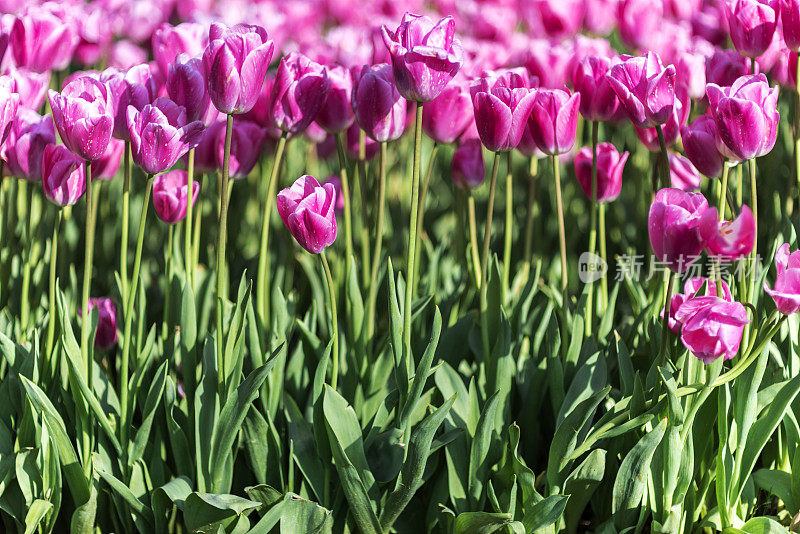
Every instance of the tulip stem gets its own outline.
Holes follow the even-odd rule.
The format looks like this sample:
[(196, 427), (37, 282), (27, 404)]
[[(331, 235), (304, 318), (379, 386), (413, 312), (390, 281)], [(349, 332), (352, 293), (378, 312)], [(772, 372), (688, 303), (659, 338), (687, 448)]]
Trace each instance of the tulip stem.
[(27, 181), (22, 180), (20, 190), (23, 196), (22, 203), (25, 210), (24, 223), (25, 234), (24, 237), (24, 258), (21, 294), (20, 327), (22, 340), (25, 341), (27, 338), (30, 308), (29, 290), (31, 274), (31, 252), (33, 244), (32, 231), (32, 204), (33, 190), (28, 191)]
[(60, 208), (56, 214), (56, 218), (54, 222), (52, 239), (51, 243), (49, 273), (49, 287), (48, 302), (49, 310), (48, 327), (46, 341), (46, 349), (45, 356), (47, 360), (51, 365), (47, 372), (53, 372), (54, 367), (52, 357), (53, 350), (56, 318), (55, 314), (57, 307), (55, 303), (57, 262), (58, 246), (58, 237), (59, 227), (61, 223), (62, 211)]
[(756, 164), (755, 158), (751, 158), (748, 163), (751, 183), (751, 207), (753, 215), (755, 228), (753, 248), (751, 253), (752, 263), (748, 271), (750, 278), (749, 296), (748, 301), (752, 302), (755, 294), (757, 274), (758, 260), (758, 196), (757, 187)]
[(84, 257), (84, 268), (81, 305), (82, 315), (81, 344), (82, 359), (84, 363), (87, 380), (91, 382), (91, 365), (89, 361), (89, 335), (91, 324), (88, 308), (92, 276), (92, 269), (94, 242), (96, 212), (94, 208), (94, 199), (91, 172), (91, 163), (85, 161), (86, 201), (85, 238)]
[(656, 125), (656, 129), (658, 137), (661, 154), (660, 153), (659, 163), (661, 171), (662, 188), (669, 188), (671, 184), (670, 175), (670, 170), (667, 147), (661, 125)]
[(345, 241), (346, 258), (345, 279), (348, 279), (354, 258), (354, 252), (352, 233), (351, 199), (348, 172), (347, 171), (347, 162), (344, 145), (343, 134), (344, 133), (340, 132), (335, 135), (339, 161), (342, 195), (344, 199), (344, 208), (343, 213), (344, 219)]
[(403, 342), (404, 356), (408, 377), (413, 373), (413, 356), (411, 352), (411, 324), (413, 293), (415, 282), (416, 267), (415, 262), (415, 245), (418, 231), (417, 222), (419, 206), (420, 170), (423, 102), (417, 102), (416, 111), (414, 146), (413, 155), (410, 221), (410, 225), (407, 258), (407, 274), (405, 297), (403, 311)]
[(166, 272), (164, 292), (163, 324), (162, 328), (162, 338), (166, 340), (169, 336), (171, 297), (171, 284), (173, 272), (173, 259), (174, 225), (170, 224), (168, 228), (168, 236), (167, 247), (165, 251), (165, 268)]
[(662, 331), (662, 338), (660, 343), (659, 356), (659, 365), (662, 366), (665, 364), (665, 360), (668, 332), (669, 334), (669, 319), (671, 312), (670, 306), (675, 277), (675, 273), (670, 270), (669, 272), (665, 299), (663, 324)]
[(503, 265), (502, 284), (502, 302), (504, 302), (508, 293), (510, 282), (511, 254), (513, 227), (513, 183), (512, 160), (512, 151), (507, 151), (506, 156), (507, 168), (505, 194), (505, 214), (504, 237)]
[(476, 289), (480, 289), (482, 281), (481, 276), (481, 265), (477, 240), (477, 230), (476, 219), (475, 200), (471, 190), (468, 190), (467, 194), (469, 231), (470, 231), (470, 242), (471, 256), (474, 274), (474, 280)]
[(141, 210), (133, 270), (125, 307), (123, 338), (123, 345), (121, 358), (120, 381), (120, 443), (127, 443), (128, 423), (129, 371), (129, 360), (132, 341), (133, 312), (137, 294), (141, 265), (141, 261), (148, 209), (155, 175), (148, 175), (145, 192)]
[(364, 131), (359, 129), (358, 157), (356, 168), (359, 191), (362, 203), (361, 202), (362, 229), (361, 233), (362, 251), (362, 271), (363, 283), (365, 287), (369, 281), (367, 278), (371, 272), (371, 267), (369, 263), (370, 254), (369, 245), (369, 223), (367, 211), (366, 186), (366, 135)]
[(220, 395), (225, 391), (225, 367), (223, 319), (225, 293), (224, 289), (225, 279), (225, 250), (227, 238), (227, 216), (229, 201), (230, 182), (229, 177), (229, 166), (233, 121), (233, 115), (227, 115), (222, 176), (222, 187), (220, 191), (220, 210), (219, 214), (216, 277), (216, 324), (217, 346), (217, 367)]
[(193, 259), (194, 255), (192, 252), (192, 221), (194, 198), (193, 200), (194, 182), (194, 169), (195, 149), (193, 148), (188, 151), (187, 168), (187, 203), (186, 214), (184, 224), (184, 254), (185, 272), (186, 280), (191, 288), (194, 289), (194, 274), (195, 268)]
[(485, 361), (489, 361), (490, 355), (490, 349), (487, 312), (488, 306), (488, 266), (490, 250), (495, 191), (500, 157), (500, 152), (495, 152), (489, 189), (489, 194), (487, 202), (487, 210), (482, 253), (481, 260), (480, 308), (481, 318), (482, 338)]
[(720, 183), (720, 189), (718, 197), (718, 203), (717, 207), (719, 220), (722, 221), (724, 220), (726, 201), (725, 203), (727, 193), (729, 177), (729, 166), (726, 161), (723, 165), (723, 171)]
[[(597, 199), (598, 191), (597, 176), (598, 172), (597, 167), (597, 150), (599, 130), (599, 125), (598, 121), (592, 121), (591, 135), (592, 151), (591, 186), (590, 219), (589, 248), (590, 258), (593, 259), (596, 250), (597, 236)], [(594, 312), (593, 308), (594, 300), (594, 287), (591, 287), (587, 297), (585, 315), (585, 333), (587, 337), (591, 335), (593, 318)], [(588, 283), (593, 286), (593, 280)]]
[[(199, 262), (199, 257), (200, 239), (203, 214), (203, 205), (198, 203), (192, 226), (193, 239), (192, 248), (192, 264), (195, 277), (194, 281), (196, 282), (196, 268)], [(200, 176), (201, 189), (205, 177), (202, 173)]]
[(382, 243), (384, 219), (386, 187), (386, 174), (387, 142), (380, 142), (379, 183), (379, 187), (376, 224), (375, 242), (371, 267), (371, 272), (368, 297), (367, 328), (367, 332), (366, 339), (371, 339), (374, 332), (375, 311), (378, 288), (378, 275), (382, 249)]
[(284, 131), (278, 142), (268, 183), (266, 197), (264, 201), (258, 271), (257, 290), (257, 309), (262, 323), (262, 327), (266, 329), (270, 324), (270, 312), (269, 308), (270, 294), (270, 287), (268, 278), (269, 272), (269, 257), (268, 252), (270, 217), (277, 189), (278, 175), (287, 141), (287, 135)]
[(555, 187), (559, 232), (559, 237), (561, 261), (561, 287), (564, 298), (563, 306), (566, 306), (566, 295), (568, 284), (565, 229), (564, 220), (563, 205), (561, 189), (560, 171), (558, 157), (557, 155), (553, 155), (551, 160), (553, 167), (553, 173), (555, 181)]
[(526, 269), (530, 269), (532, 257), (532, 248), (534, 221), (535, 181), (538, 171), (538, 159), (535, 157), (531, 157), (529, 167), (529, 180), (528, 197), (526, 217), (526, 225), (524, 249), (524, 254)]
[[(419, 199), (419, 209), (417, 219), (417, 225), (418, 231), (416, 235), (416, 239), (414, 244), (415, 264), (418, 270), (421, 260), (421, 249), (422, 235), (424, 232), (424, 224), (423, 224), (426, 207), (426, 200), (433, 168), (439, 147), (438, 143), (434, 143), (429, 159), (426, 173), (422, 182), (422, 187)], [(416, 296), (419, 280), (415, 276), (413, 292)]]
[[(606, 228), (606, 203), (600, 203), (598, 213), (599, 239), (599, 252), (604, 265), (608, 265), (607, 255)], [(601, 279), (601, 295), (602, 299), (600, 307), (604, 314), (608, 304), (608, 277), (604, 275)]]
[(124, 169), (123, 184), (122, 207), (122, 223), (120, 253), (120, 272), (122, 297), (123, 301), (127, 301), (127, 296), (129, 283), (128, 276), (128, 256), (129, 234), (130, 204), (131, 160), (132, 158), (130, 141), (125, 141), (124, 154)]
[(331, 380), (330, 384), (333, 389), (337, 389), (339, 362), (338, 331), (338, 326), (337, 303), (335, 295), (335, 288), (333, 279), (324, 249), (320, 254), (325, 274), (328, 288), (331, 314), (331, 326), (332, 352), (332, 363)]

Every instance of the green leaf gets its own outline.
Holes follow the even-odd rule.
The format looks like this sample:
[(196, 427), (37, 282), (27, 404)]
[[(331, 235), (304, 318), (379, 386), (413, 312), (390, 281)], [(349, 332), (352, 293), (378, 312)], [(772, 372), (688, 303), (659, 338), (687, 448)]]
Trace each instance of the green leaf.
[(735, 534), (739, 533), (754, 534), (788, 534), (788, 530), (779, 523), (772, 519), (767, 517), (756, 517), (749, 520), (739, 529), (731, 528), (727, 528), (723, 530), (723, 534)]
[[(662, 439), (667, 426), (667, 420), (663, 419), (658, 426), (641, 438), (625, 457), (618, 470), (613, 489), (612, 502), (612, 513), (618, 516), (637, 509), (642, 501), (647, 485), (647, 479), (651, 461), (655, 451)], [(624, 521), (620, 524), (629, 524)]]
[(484, 483), (488, 480), (488, 474), (491, 467), (492, 455), (491, 450), (493, 430), (500, 397), (498, 390), (487, 401), (480, 415), (475, 436), (471, 445), (469, 461), (469, 476), (468, 487), (472, 505), (480, 508), (482, 504), (482, 496)]
[(280, 530), (281, 534), (290, 534), (301, 533), (314, 534), (330, 532), (332, 527), (332, 515), (330, 511), (313, 502), (294, 494), (287, 494), (283, 507), (280, 522)]
[(455, 534), (490, 534), (497, 532), (506, 527), (510, 527), (515, 534), (523, 534), (525, 530), (522, 524), (513, 520), (511, 514), (501, 513), (475, 512), (465, 512), (457, 516), (455, 520), (454, 529)]
[(525, 513), (523, 520), (526, 532), (535, 532), (551, 525), (558, 521), (566, 508), (569, 497), (568, 495), (551, 495), (534, 504)]
[(152, 510), (137, 498), (133, 493), (130, 488), (103, 467), (102, 462), (97, 460), (97, 453), (93, 462), (95, 471), (111, 488), (117, 494), (123, 499), (130, 509), (135, 514), (146, 522), (148, 526), (153, 527), (154, 525)]
[(186, 497), (183, 507), (183, 515), (186, 526), (191, 532), (200, 533), (207, 533), (216, 532), (220, 527), (224, 529), (233, 524), (242, 516), (246, 516), (261, 505), (259, 503), (230, 494), (214, 494), (193, 492)]
[(153, 490), (151, 498), (151, 504), (155, 522), (156, 533), (167, 533), (169, 516), (174, 505), (179, 509), (183, 509), (184, 502), (192, 491), (189, 479), (185, 475), (172, 480), (161, 486)]
[(53, 508), (53, 504), (51, 502), (40, 499), (36, 499), (30, 506), (25, 517), (25, 534), (34, 534), (47, 513)]
[(167, 367), (168, 362), (165, 360), (156, 372), (146, 397), (144, 410), (142, 413), (142, 423), (136, 433), (129, 457), (129, 466), (132, 466), (141, 459), (145, 449), (149, 441), (150, 433), (157, 408), (163, 394), (166, 379)]

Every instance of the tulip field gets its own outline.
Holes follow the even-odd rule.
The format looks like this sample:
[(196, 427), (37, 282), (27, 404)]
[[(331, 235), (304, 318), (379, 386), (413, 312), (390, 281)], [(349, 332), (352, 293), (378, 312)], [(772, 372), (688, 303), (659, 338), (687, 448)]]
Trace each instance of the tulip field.
[(406, 534), (671, 533), (778, 534), (800, 529), (800, 0), (6, 0), (0, 10), (0, 533)]

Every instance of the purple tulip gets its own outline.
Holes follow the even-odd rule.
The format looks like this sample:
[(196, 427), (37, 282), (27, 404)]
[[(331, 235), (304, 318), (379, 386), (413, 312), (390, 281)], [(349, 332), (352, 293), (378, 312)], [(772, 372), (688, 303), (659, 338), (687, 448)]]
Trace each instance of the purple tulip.
[[(627, 151), (620, 154), (611, 143), (604, 142), (597, 145), (597, 184), (596, 197), (597, 202), (609, 202), (615, 200), (621, 192), (622, 176), (624, 167), (629, 155)], [(581, 188), (590, 201), (592, 198), (592, 164), (593, 156), (591, 147), (583, 147), (574, 158), (574, 165), (576, 177)]]
[(483, 148), (479, 139), (475, 138), (469, 138), (462, 141), (454, 152), (451, 167), (451, 173), (453, 181), (457, 186), (465, 190), (475, 189), (483, 183), (485, 175), (485, 167), (483, 155)]
[(771, 43), (777, 24), (778, 15), (775, 0), (733, 0), (732, 5), (724, 2), (731, 39), (737, 52), (751, 58), (755, 58), (763, 54)]
[(717, 149), (717, 142), (718, 134), (713, 118), (708, 115), (701, 115), (689, 125), (681, 128), (681, 138), (686, 156), (699, 171), (706, 176), (713, 178), (720, 176), (725, 162), (723, 157)]
[(114, 123), (114, 106), (107, 85), (89, 76), (84, 76), (76, 79), (65, 86), (60, 94), (50, 89), (48, 94), (56, 128), (62, 141), (72, 152), (86, 160), (91, 161), (98, 159), (104, 154), (112, 135)]
[(619, 105), (617, 97), (606, 75), (612, 65), (612, 60), (605, 57), (589, 56), (578, 64), (573, 77), (573, 86), (576, 92), (580, 94), (580, 113), (587, 121), (606, 121), (613, 117)]
[(698, 191), (702, 180), (702, 177), (690, 160), (674, 152), (669, 152), (670, 183), (672, 188), (678, 189), (687, 192), (691, 192)]
[(706, 79), (707, 83), (712, 83), (722, 86), (732, 85), (735, 80), (750, 73), (749, 60), (734, 50), (717, 50), (706, 62)]
[(185, 110), (167, 98), (161, 97), (139, 111), (133, 106), (128, 107), (128, 124), (133, 161), (148, 174), (158, 174), (172, 167), (182, 155), (198, 144), (202, 135), (203, 125), (198, 120), (187, 124)]
[(125, 143), (120, 140), (112, 138), (103, 156), (91, 163), (92, 178), (93, 182), (96, 180), (111, 180), (118, 172), (125, 149)]
[(10, 44), (16, 66), (25, 67), (37, 72), (44, 72), (52, 70), (61, 70), (67, 67), (78, 42), (78, 38), (73, 28), (71, 21), (62, 19), (63, 15), (44, 6), (40, 6), (31, 9), (24, 15), (17, 17), (14, 21), (10, 34)]
[(171, 65), (180, 54), (185, 54), (190, 58), (201, 58), (208, 43), (208, 33), (205, 24), (186, 22), (173, 26), (167, 23), (162, 24), (152, 35), (152, 45), (153, 55), (162, 73), (167, 73)]
[(570, 69), (574, 56), (574, 51), (562, 43), (555, 45), (548, 40), (541, 39), (531, 42), (525, 49), (524, 59), (522, 63), (531, 76), (536, 77), (539, 81), (538, 86), (546, 88), (561, 88), (570, 82), (574, 71)]
[(519, 144), (537, 95), (537, 90), (528, 88), (530, 82), (517, 73), (508, 73), (506, 78), (493, 79), (481, 78), (470, 87), (477, 130), (480, 138), (486, 148), (494, 152), (504, 152), (512, 150)]
[(15, 89), (13, 80), (7, 76), (0, 76), (0, 147), (4, 144), (11, 130), (13, 122), (16, 120), (18, 110), (20, 106), (20, 96), (13, 90)]
[(344, 67), (337, 65), (326, 69), (330, 87), (322, 107), (317, 114), (315, 121), (324, 131), (331, 133), (338, 133), (344, 131), (353, 123), (354, 119), (351, 103), (351, 98), (353, 86), (353, 79), (351, 71)]
[(778, 122), (780, 118), (777, 108), (778, 87), (770, 88), (764, 74), (742, 76), (729, 87), (721, 87), (710, 83), (706, 89), (709, 102), (709, 113), (714, 119), (719, 136), (724, 144), (738, 160), (744, 160), (765, 155), (771, 151), (776, 142)]
[(558, 40), (562, 40), (576, 34), (580, 28), (584, 15), (584, 0), (529, 0), (525, 2), (520, 2), (524, 17), (535, 36), (546, 36)]
[[(686, 123), (691, 109), (691, 105), (686, 88), (683, 86), (678, 86), (675, 91), (675, 99), (673, 109), (667, 121), (662, 127), (662, 131), (665, 141), (665, 145), (668, 147), (676, 143), (679, 138), (681, 129)], [(651, 128), (643, 129), (634, 127), (639, 138), (646, 148), (652, 152), (660, 152), (660, 146), (656, 128)]]
[[(90, 298), (88, 301), (88, 309), (90, 311), (97, 307), (98, 315), (98, 322), (94, 342), (96, 347), (103, 349), (107, 349), (115, 345), (117, 340), (116, 308), (111, 299), (107, 298)], [(77, 315), (82, 316), (82, 311), (79, 307)]]
[(800, 251), (790, 252), (789, 244), (785, 243), (775, 252), (775, 263), (777, 274), (776, 281), (773, 288), (769, 288), (764, 281), (764, 289), (773, 299), (779, 312), (786, 315), (797, 313), (800, 309)]
[[(701, 277), (692, 277), (686, 281), (683, 293), (677, 293), (672, 295), (670, 302), (670, 308), (669, 327), (675, 335), (680, 335), (682, 324), (675, 319), (675, 315), (682, 304), (688, 300), (702, 296), (717, 296), (717, 283), (713, 280)], [(728, 285), (723, 279), (719, 281), (723, 293), (720, 298), (729, 302), (733, 302), (732, 294)], [(699, 291), (705, 287), (705, 292), (701, 295)], [(664, 309), (659, 316), (664, 317)]]
[[(229, 174), (231, 178), (236, 179), (244, 178), (249, 175), (257, 162), (266, 138), (266, 130), (249, 121), (234, 119), (231, 135), (231, 140), (229, 166)], [(216, 158), (217, 168), (222, 168), (224, 160), (225, 129), (221, 127), (218, 131), (216, 146)]]
[(43, 153), (46, 146), (56, 144), (55, 129), (51, 115), (41, 116), (33, 110), (21, 108), (16, 116), (4, 149), (4, 158), (9, 172), (13, 176), (31, 181), (41, 181), (42, 177), (41, 169)]
[(337, 230), (335, 213), (336, 195), (333, 184), (329, 183), (320, 185), (315, 178), (309, 175), (304, 175), (296, 180), (292, 186), (279, 192), (277, 196), (277, 210), (282, 220), (296, 241), (307, 251), (314, 254), (320, 253), (335, 241)]
[(800, 0), (779, 0), (779, 7), (781, 24), (784, 42), (789, 49), (796, 52), (800, 49)]
[(326, 70), (323, 66), (298, 53), (293, 52), (282, 58), (278, 70), (268, 106), (272, 125), (285, 132), (295, 134), (303, 132), (314, 119), (324, 105), (330, 86)]
[(455, 142), (466, 130), (474, 120), (469, 88), (465, 83), (454, 83), (449, 85), (433, 100), (423, 107), (422, 130), (438, 144), (450, 144)]
[(430, 102), (439, 95), (461, 67), (463, 54), (459, 40), (455, 36), (455, 20), (448, 16), (435, 23), (426, 16), (406, 13), (396, 31), (392, 33), (386, 26), (382, 26), (382, 37), (391, 57), (393, 71), (398, 90), (403, 97), (411, 101)]
[(352, 106), (358, 124), (368, 137), (377, 142), (385, 142), (399, 138), (404, 131), (407, 114), (407, 102), (400, 94), (396, 87), (391, 68), (387, 63), (371, 66), (365, 66), (354, 75), (354, 82), (352, 96)]
[[(153, 189), (152, 196), (153, 206), (158, 217), (165, 223), (172, 224), (179, 222), (186, 217), (188, 196), (188, 173), (183, 170), (174, 170), (156, 176), (153, 182)], [(193, 181), (192, 200), (194, 206), (198, 195), (200, 185), (198, 181)]]
[[(37, 111), (41, 109), (49, 87), (50, 79), (50, 72), (39, 73), (23, 68), (9, 68), (0, 79), (0, 80), (7, 77), (11, 79), (12, 92), (19, 94), (19, 106)], [(2, 87), (5, 82), (0, 81), (0, 91), (2, 91)], [(7, 100), (6, 96), (3, 100)]]
[(675, 320), (681, 323), (681, 340), (685, 347), (706, 364), (711, 363), (721, 356), (726, 360), (734, 357), (739, 349), (744, 328), (750, 321), (747, 316), (747, 312), (744, 306), (737, 302), (731, 302), (715, 296), (703, 296), (689, 299), (680, 306), (675, 314)]
[(214, 105), (221, 113), (230, 114), (244, 113), (252, 109), (259, 95), (273, 53), (274, 43), (269, 39), (266, 31), (260, 26), (241, 24), (228, 28), (218, 23), (212, 23), (209, 33), (209, 43), (203, 55), (203, 62), (210, 98)]
[(147, 64), (140, 64), (124, 72), (110, 68), (103, 72), (99, 77), (100, 81), (105, 82), (109, 89), (115, 110), (113, 137), (122, 140), (128, 140), (127, 107), (132, 106), (140, 110), (146, 105), (151, 103), (157, 96), (157, 89), (153, 74)]
[(657, 258), (674, 272), (679, 273), (685, 272), (703, 251), (705, 243), (700, 233), (700, 222), (703, 214), (708, 208), (707, 200), (701, 193), (687, 193), (678, 189), (666, 188), (658, 191), (649, 212), (648, 223), (651, 246)]
[(48, 199), (60, 206), (74, 205), (83, 195), (86, 187), (84, 169), (84, 160), (72, 153), (63, 145), (46, 145), (43, 154), (41, 169), (43, 188), (45, 194)]
[(751, 253), (755, 244), (756, 224), (752, 211), (744, 204), (738, 217), (732, 221), (720, 221), (717, 209), (713, 207), (709, 208), (702, 216), (700, 226), (701, 235), (706, 242), (707, 254), (731, 261), (744, 257)]
[(570, 151), (574, 144), (579, 113), (580, 97), (579, 93), (570, 94), (562, 90), (542, 89), (537, 92), (532, 110), (528, 120), (531, 124), (531, 131), (535, 143), (545, 154), (552, 155), (563, 154)]
[(180, 55), (169, 66), (167, 73), (166, 84), (167, 93), (174, 102), (185, 109), (187, 116), (187, 121), (191, 122), (197, 120), (201, 121), (205, 126), (209, 126), (217, 120), (219, 112), (211, 103), (207, 88), (202, 61), (197, 58), (189, 58), (185, 55)]
[(78, 42), (72, 58), (81, 65), (87, 67), (99, 63), (108, 52), (114, 35), (105, 26), (104, 21), (108, 14), (107, 9), (98, 2), (83, 4), (80, 13), (76, 20)]
[(706, 66), (707, 60), (706, 56), (700, 53), (695, 53), (687, 51), (682, 51), (675, 60), (676, 72), (676, 87), (684, 87), (689, 97), (693, 100), (700, 100), (705, 96), (706, 76)]
[(621, 0), (618, 4), (617, 20), (622, 41), (629, 47), (635, 49), (646, 48), (658, 34), (659, 29), (663, 21), (663, 5), (661, 0)]
[(674, 82), (676, 71), (672, 64), (665, 68), (656, 54), (649, 52), (644, 56), (637, 57), (621, 56), (622, 63), (612, 66), (608, 75), (608, 79), (620, 102), (622, 108), (636, 127), (643, 128), (649, 128), (666, 123), (672, 113), (675, 99)]

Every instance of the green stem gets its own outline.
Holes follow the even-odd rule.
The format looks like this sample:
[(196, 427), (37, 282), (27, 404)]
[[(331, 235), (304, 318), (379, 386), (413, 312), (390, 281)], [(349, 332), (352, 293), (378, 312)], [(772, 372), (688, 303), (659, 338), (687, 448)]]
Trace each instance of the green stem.
[(168, 236), (167, 247), (165, 251), (165, 268), (166, 272), (164, 290), (164, 306), (163, 315), (162, 338), (166, 340), (169, 336), (170, 324), (171, 292), (171, 283), (173, 272), (173, 255), (174, 231), (175, 225), (171, 224), (168, 227)]
[(345, 274), (348, 278), (352, 266), (354, 249), (353, 244), (352, 231), (351, 199), (347, 167), (347, 161), (344, 146), (343, 133), (340, 132), (335, 135), (340, 168), (341, 187), (344, 200), (344, 208), (343, 213), (344, 219), (346, 264)]
[[(32, 221), (33, 217), (32, 208), (33, 190), (28, 191), (27, 181), (22, 180), (20, 191), (25, 195), (24, 204), (26, 210), (25, 217), (24, 255), (23, 272), (20, 305), (21, 303), (20, 322), (22, 340), (26, 341), (28, 332), (30, 309), (30, 302), (29, 293), (31, 274), (31, 254), (33, 245), (32, 228)], [(87, 215), (87, 222), (89, 218)]]
[(504, 302), (508, 293), (510, 282), (511, 258), (512, 239), (513, 229), (513, 184), (512, 153), (510, 150), (506, 155), (507, 169), (505, 195), (505, 215), (504, 238), (503, 264), (502, 285), (502, 302)]
[[(202, 226), (203, 206), (202, 204), (198, 204), (192, 227), (193, 234), (192, 253), (193, 269), (196, 276), (196, 268), (199, 262), (201, 228)], [(203, 186), (202, 183), (204, 180), (204, 176), (200, 175), (201, 190)]]
[(474, 280), (476, 289), (480, 289), (481, 285), (481, 266), (477, 240), (477, 230), (476, 219), (475, 200), (471, 190), (467, 190), (468, 214), (468, 220), (470, 236), (470, 243), (471, 257), (474, 274)]
[(325, 273), (329, 292), (329, 296), (331, 316), (331, 335), (333, 343), (332, 350), (332, 364), (331, 387), (337, 389), (339, 362), (338, 331), (338, 326), (337, 303), (335, 295), (335, 288), (330, 268), (326, 256), (324, 249), (320, 254)]
[(665, 303), (663, 308), (664, 312), (664, 317), (662, 323), (662, 335), (659, 352), (659, 359), (660, 365), (664, 365), (665, 359), (668, 335), (669, 335), (669, 327), (670, 307), (675, 278), (675, 273), (671, 270), (669, 271), (667, 287), (665, 298)]
[(131, 175), (132, 171), (131, 166), (131, 146), (129, 141), (125, 141), (124, 156), (124, 167), (122, 205), (122, 223), (120, 253), (120, 274), (122, 290), (122, 300), (127, 302), (129, 284), (128, 275), (128, 257), (129, 235), (130, 205), (130, 191)]
[(413, 296), (413, 290), (415, 282), (416, 269), (415, 260), (415, 245), (417, 237), (417, 219), (419, 207), (420, 172), (420, 159), (422, 136), (422, 122), (423, 102), (417, 102), (416, 112), (412, 175), (410, 217), (410, 225), (407, 255), (406, 287), (403, 311), (403, 347), (405, 363), (407, 368), (407, 376), (411, 376), (413, 372), (413, 356), (411, 352), (411, 323)]
[(369, 263), (370, 253), (369, 231), (370, 225), (367, 212), (366, 183), (367, 178), (366, 173), (366, 135), (363, 130), (359, 130), (359, 135), (358, 158), (356, 168), (357, 178), (361, 203), (360, 209), (362, 226), (360, 236), (361, 237), (362, 273), (363, 283), (366, 288), (369, 281), (368, 278), (371, 272), (371, 267)]
[(91, 172), (91, 165), (89, 161), (85, 162), (86, 195), (85, 245), (84, 250), (84, 268), (81, 305), (82, 314), (81, 347), (82, 359), (86, 376), (90, 377), (91, 366), (89, 359), (89, 334), (91, 323), (88, 308), (92, 276), (92, 270), (95, 224), (93, 219), (96, 213), (93, 207), (94, 199)]
[[(598, 213), (599, 239), (599, 252), (604, 265), (608, 265), (606, 233), (606, 203), (600, 203)], [(608, 305), (608, 276), (603, 276), (601, 279), (601, 308), (604, 313)]]
[(662, 188), (668, 188), (671, 186), (670, 169), (667, 148), (661, 125), (656, 125), (656, 128), (661, 152), (661, 156), (659, 162), (661, 170)]
[(58, 245), (58, 237), (59, 227), (61, 223), (62, 212), (60, 208), (56, 214), (56, 218), (54, 222), (52, 239), (51, 244), (51, 250), (49, 270), (49, 287), (48, 302), (49, 310), (48, 327), (46, 341), (46, 349), (45, 356), (51, 364), (49, 372), (53, 371), (55, 366), (52, 359), (54, 340), (56, 317), (55, 315), (57, 307), (55, 303), (57, 263)]
[(751, 208), (753, 215), (756, 230), (754, 236), (754, 242), (751, 254), (752, 263), (748, 271), (750, 278), (749, 296), (748, 301), (753, 302), (756, 289), (756, 282), (758, 278), (757, 274), (758, 244), (758, 195), (757, 188), (756, 165), (755, 157), (749, 160), (749, 168), (751, 184)]
[(538, 158), (531, 157), (529, 167), (529, 183), (527, 203), (526, 224), (524, 250), (524, 256), (526, 264), (529, 267), (531, 263), (532, 255), (533, 232), (534, 224), (534, 209), (536, 177), (538, 172)]
[(558, 157), (556, 154), (551, 157), (555, 182), (557, 211), (558, 220), (560, 252), (561, 258), (561, 287), (563, 294), (563, 306), (566, 307), (567, 302), (566, 297), (568, 282), (565, 229), (562, 196), (561, 189), (560, 171)]
[(187, 204), (186, 215), (184, 223), (184, 258), (186, 279), (190, 287), (194, 290), (195, 270), (192, 250), (192, 221), (194, 198), (193, 199), (194, 181), (194, 169), (195, 149), (193, 148), (188, 151), (187, 172)]
[(367, 332), (366, 339), (371, 339), (374, 332), (375, 312), (378, 288), (378, 277), (379, 267), (381, 260), (385, 204), (386, 186), (386, 169), (387, 147), (386, 142), (381, 142), (380, 145), (378, 206), (376, 224), (375, 240), (373, 258), (371, 264), (371, 272), (368, 297)]
[(218, 237), (216, 273), (216, 315), (217, 367), (220, 393), (225, 391), (225, 367), (223, 318), (225, 294), (224, 286), (225, 282), (225, 252), (227, 237), (227, 216), (229, 201), (229, 196), (228, 192), (230, 187), (229, 172), (229, 166), (233, 120), (233, 115), (227, 115), (222, 175), (222, 187), (220, 191), (220, 207), (218, 228), (219, 232)]
[[(598, 192), (597, 175), (597, 151), (599, 123), (596, 121), (592, 121), (591, 137), (592, 149), (591, 185), (590, 216), (589, 253), (593, 259), (596, 250), (597, 236), (597, 196)], [(593, 302), (594, 298), (594, 288), (592, 287), (588, 293), (587, 298), (585, 314), (585, 333), (587, 337), (591, 335), (594, 310)], [(588, 283), (593, 285), (593, 281)]]
[[(416, 239), (414, 244), (415, 264), (418, 270), (421, 260), (421, 251), (422, 235), (424, 232), (424, 227), (423, 223), (426, 206), (426, 200), (433, 167), (435, 162), (435, 158), (439, 148), (438, 144), (434, 143), (429, 159), (428, 165), (426, 171), (423, 181), (419, 201), (419, 209), (417, 219), (417, 225), (418, 231), (416, 235)], [(414, 282), (413, 293), (416, 295), (419, 281), (416, 276)]]
[(492, 224), (495, 192), (500, 156), (500, 152), (495, 152), (489, 188), (489, 194), (487, 202), (487, 211), (482, 252), (481, 261), (480, 307), (482, 338), (484, 357), (488, 363), (490, 356), (490, 345), (488, 327), (488, 318), (486, 312), (488, 308), (488, 267), (490, 251)]

